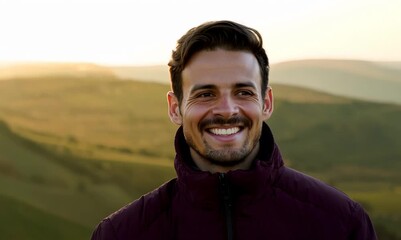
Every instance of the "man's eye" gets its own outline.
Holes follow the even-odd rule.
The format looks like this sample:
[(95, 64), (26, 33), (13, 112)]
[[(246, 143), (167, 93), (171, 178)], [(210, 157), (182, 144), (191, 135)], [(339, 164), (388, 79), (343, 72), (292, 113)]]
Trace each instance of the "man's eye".
[(213, 94), (209, 92), (204, 92), (206, 93), (201, 93), (196, 96), (199, 98), (206, 98), (214, 96), (213, 95)]
[(252, 91), (244, 90), (240, 91), (237, 93), (239, 96), (253, 96), (254, 94)]

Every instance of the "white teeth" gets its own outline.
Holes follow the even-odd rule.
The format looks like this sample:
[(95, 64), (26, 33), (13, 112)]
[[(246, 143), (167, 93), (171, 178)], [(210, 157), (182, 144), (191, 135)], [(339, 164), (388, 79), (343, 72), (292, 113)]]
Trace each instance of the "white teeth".
[(211, 132), (216, 135), (229, 135), (234, 134), (240, 131), (240, 128), (238, 127), (233, 127), (235, 128), (224, 129), (216, 128), (210, 129), (210, 133)]

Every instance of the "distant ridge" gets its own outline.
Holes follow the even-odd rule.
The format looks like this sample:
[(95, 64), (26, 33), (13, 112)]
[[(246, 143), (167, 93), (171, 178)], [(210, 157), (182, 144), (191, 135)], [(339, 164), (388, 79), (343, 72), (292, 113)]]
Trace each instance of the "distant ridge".
[[(386, 103), (401, 104), (401, 62), (374, 62), (355, 60), (338, 60), (316, 59), (314, 60), (302, 60), (283, 62), (271, 65), (270, 74), (270, 83), (297, 86), (340, 96), (376, 102)], [(31, 78), (47, 76), (87, 77), (103, 79), (104, 78), (114, 78), (124, 80), (132, 80), (170, 84), (168, 65), (138, 66), (102, 66), (94, 64), (84, 63), (24, 63), (22, 64), (4, 64), (0, 66), (0, 80), (20, 78)]]
[(300, 60), (280, 63), (272, 66), (270, 78), (272, 83), (286, 84), (305, 87), (337, 95), (372, 101), (401, 104), (401, 64), (398, 62), (373, 62), (353, 60)]
[(155, 65), (151, 66), (122, 66), (110, 67), (116, 76), (122, 79), (133, 80), (140, 80), (154, 82), (169, 84), (170, 82), (168, 66), (166, 65)]
[(376, 63), (384, 67), (390, 68), (401, 69), (401, 61), (391, 61), (387, 62), (388, 61), (384, 62), (378, 62)]
[(35, 78), (53, 76), (78, 77), (89, 77), (110, 78), (115, 77), (114, 72), (109, 68), (94, 64), (88, 63), (58, 63), (34, 62), (32, 63), (11, 63), (0, 65), (0, 80), (6, 80), (24, 78)]

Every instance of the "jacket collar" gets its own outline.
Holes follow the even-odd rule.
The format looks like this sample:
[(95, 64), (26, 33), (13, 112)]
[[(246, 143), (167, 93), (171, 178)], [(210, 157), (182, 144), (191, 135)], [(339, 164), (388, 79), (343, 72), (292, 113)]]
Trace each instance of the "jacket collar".
[[(240, 198), (244, 201), (239, 202), (247, 203), (256, 199), (266, 192), (266, 188), (272, 184), (277, 176), (279, 168), (283, 166), (283, 161), (270, 129), (266, 123), (264, 123), (260, 140), (260, 150), (257, 158), (254, 160), (253, 165), (250, 170), (237, 170), (228, 172), (226, 176), (231, 187), (234, 200)], [(197, 170), (190, 154), (189, 147), (185, 140), (182, 127), (177, 130), (175, 141), (175, 147), (176, 151), (175, 166), (178, 178), (178, 186), (189, 199), (195, 203), (200, 204), (205, 207), (216, 207), (216, 198), (219, 198), (219, 174)]]

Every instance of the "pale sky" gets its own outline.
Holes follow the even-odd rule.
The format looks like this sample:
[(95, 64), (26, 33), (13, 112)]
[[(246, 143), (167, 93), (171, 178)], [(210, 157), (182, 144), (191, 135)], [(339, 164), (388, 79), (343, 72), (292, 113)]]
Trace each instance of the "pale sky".
[(88, 62), (101, 64), (124, 65), (141, 65), (166, 64), (178, 38), (191, 28), (206, 21), (227, 19), (236, 21), (259, 30), (263, 36), (266, 50), (272, 63), (296, 59), (317, 58), (357, 59), (376, 61), (401, 61), (401, 0), (220, 0), (36, 0), (0, 0), (0, 61)]

